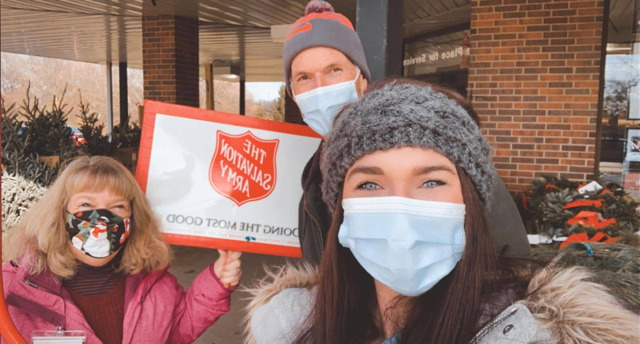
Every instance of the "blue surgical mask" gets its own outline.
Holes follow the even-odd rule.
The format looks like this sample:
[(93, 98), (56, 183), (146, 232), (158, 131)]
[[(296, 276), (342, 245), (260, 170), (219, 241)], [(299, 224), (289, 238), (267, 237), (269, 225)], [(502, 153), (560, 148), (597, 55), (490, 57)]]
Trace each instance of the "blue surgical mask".
[(464, 223), (465, 219), (465, 204), (425, 201), (399, 197), (373, 197), (343, 199), (344, 220), (340, 228), (338, 236), (341, 245), (350, 249), (361, 266), (374, 278), (400, 294), (408, 296), (418, 296), (429, 290), (452, 271), (462, 256), (465, 245)]
[(323, 137), (327, 137), (329, 135), (333, 121), (336, 116), (342, 109), (345, 105), (358, 101), (358, 96), (355, 84), (361, 74), (358, 68), (356, 77), (354, 80), (328, 86), (317, 88), (299, 95), (294, 94), (294, 98), (304, 117), (303, 120), (313, 130)]

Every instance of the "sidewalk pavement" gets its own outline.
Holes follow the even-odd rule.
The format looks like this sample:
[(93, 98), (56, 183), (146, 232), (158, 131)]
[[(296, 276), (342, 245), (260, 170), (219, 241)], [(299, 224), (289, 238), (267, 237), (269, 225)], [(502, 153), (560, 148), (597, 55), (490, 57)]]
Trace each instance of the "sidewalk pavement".
[[(282, 266), (288, 261), (295, 263), (300, 259), (243, 253), (242, 258), (243, 273), (239, 289), (232, 294), (231, 311), (222, 317), (197, 340), (195, 344), (242, 344), (244, 339), (243, 331), (244, 307), (248, 304), (248, 300), (243, 300), (248, 295), (241, 292), (242, 286), (255, 283), (257, 279), (264, 276), (263, 266)], [(175, 257), (169, 270), (186, 290), (190, 286), (197, 275), (218, 258), (218, 250), (179, 246), (173, 246)]]

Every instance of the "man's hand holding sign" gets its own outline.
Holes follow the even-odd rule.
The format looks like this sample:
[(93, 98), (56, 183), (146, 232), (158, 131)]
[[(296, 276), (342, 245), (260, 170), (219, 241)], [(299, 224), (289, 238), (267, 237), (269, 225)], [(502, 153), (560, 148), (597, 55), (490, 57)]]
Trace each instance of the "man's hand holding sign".
[(301, 256), (298, 235), (298, 202), (303, 192), (298, 181), (306, 163), (321, 142), (319, 136), (308, 127), (145, 100), (145, 113), (138, 167), (136, 178), (162, 222), (162, 232), (168, 242), (173, 244), (221, 249), (221, 258), (216, 264), (215, 273), (224, 284), (237, 284), (237, 278), (224, 273), (239, 269), (239, 251), (297, 257)]

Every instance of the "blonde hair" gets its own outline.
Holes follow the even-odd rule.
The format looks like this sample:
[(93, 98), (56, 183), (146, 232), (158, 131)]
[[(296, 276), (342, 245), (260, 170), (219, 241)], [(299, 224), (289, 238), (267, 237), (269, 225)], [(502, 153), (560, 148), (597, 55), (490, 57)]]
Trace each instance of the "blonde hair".
[(125, 246), (119, 270), (131, 275), (144, 271), (149, 273), (162, 269), (168, 265), (172, 257), (172, 252), (159, 231), (159, 222), (155, 217), (145, 196), (131, 173), (121, 164), (112, 158), (101, 156), (88, 157), (84, 156), (73, 160), (64, 170), (39, 201), (27, 212), (18, 225), (11, 230), (4, 246), (7, 258), (18, 261), (29, 269), (31, 274), (37, 274), (48, 270), (61, 279), (74, 277), (78, 260), (74, 257), (65, 226), (67, 204), (71, 196), (80, 192), (100, 192), (106, 189), (115, 195), (124, 197), (132, 202), (132, 224), (131, 233)]

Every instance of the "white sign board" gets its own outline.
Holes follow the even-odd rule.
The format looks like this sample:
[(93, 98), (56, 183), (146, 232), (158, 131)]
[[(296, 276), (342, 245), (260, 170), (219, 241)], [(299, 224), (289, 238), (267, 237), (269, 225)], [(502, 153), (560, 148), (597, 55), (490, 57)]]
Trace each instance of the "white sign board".
[(161, 220), (163, 233), (169, 243), (183, 245), (225, 249), (267, 254), (299, 257), (298, 220), (298, 207), (302, 192), (300, 181), (304, 167), (318, 147), (320, 139), (309, 127), (150, 101), (146, 101), (141, 144), (136, 178), (146, 194), (154, 210)]

